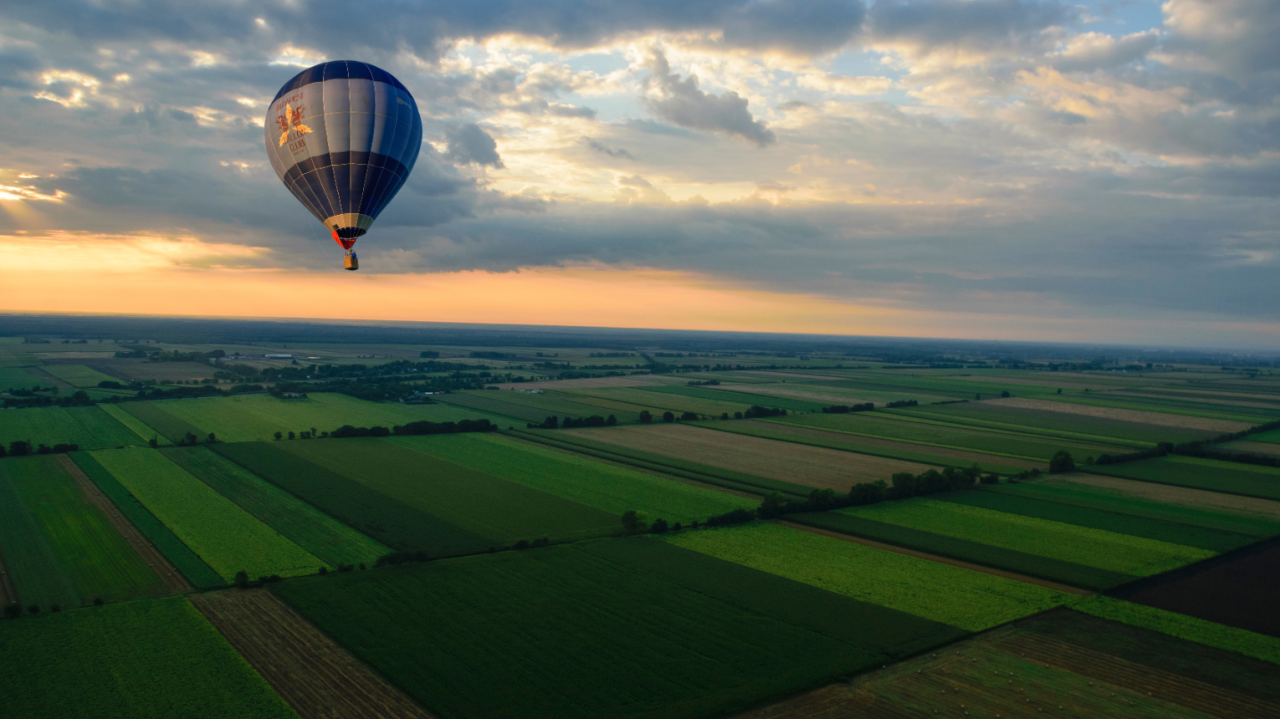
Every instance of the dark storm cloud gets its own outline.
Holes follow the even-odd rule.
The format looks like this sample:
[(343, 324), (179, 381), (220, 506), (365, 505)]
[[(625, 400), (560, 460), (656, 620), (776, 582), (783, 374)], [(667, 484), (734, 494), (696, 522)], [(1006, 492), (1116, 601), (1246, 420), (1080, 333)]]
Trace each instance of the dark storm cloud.
[(718, 95), (699, 90), (697, 78), (692, 75), (683, 79), (672, 72), (664, 53), (656, 50), (649, 66), (652, 74), (646, 79), (646, 88), (658, 91), (645, 97), (645, 102), (652, 112), (661, 118), (676, 125), (692, 129), (719, 132), (740, 136), (762, 147), (775, 143), (777, 138), (764, 122), (755, 120), (748, 109), (748, 101), (731, 90)]
[(484, 130), (474, 123), (467, 123), (446, 130), (447, 149), (444, 156), (456, 163), (464, 165), (472, 163), (483, 166), (487, 165), (496, 168), (503, 168), (504, 166), (496, 149), (496, 142)]

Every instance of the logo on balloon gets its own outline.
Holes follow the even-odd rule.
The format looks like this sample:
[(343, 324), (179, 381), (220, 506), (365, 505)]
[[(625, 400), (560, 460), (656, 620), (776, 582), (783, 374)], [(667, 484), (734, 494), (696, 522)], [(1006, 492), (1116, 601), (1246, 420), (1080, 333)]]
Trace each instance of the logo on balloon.
[(281, 133), (279, 145), (283, 146), (292, 139), (297, 141), (302, 135), (313, 132), (303, 121), (305, 108), (301, 106), (295, 109), (287, 103), (282, 113), (277, 117), (276, 121)]

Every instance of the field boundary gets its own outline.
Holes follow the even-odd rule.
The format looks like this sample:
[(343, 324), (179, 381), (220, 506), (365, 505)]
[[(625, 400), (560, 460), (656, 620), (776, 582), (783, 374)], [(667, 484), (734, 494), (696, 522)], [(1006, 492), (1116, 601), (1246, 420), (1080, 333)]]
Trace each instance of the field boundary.
[(436, 719), (407, 696), (267, 590), (227, 590), (190, 596), (190, 601), (245, 659), (304, 719), (325, 719), (338, 716), (354, 719)]
[(1093, 596), (1095, 592), (1038, 578), (954, 559), (850, 535), (797, 523), (772, 519), (772, 523), (789, 528), (816, 534), (926, 560), (1039, 586), (1066, 594), (1084, 597)]
[(104, 514), (108, 521), (138, 555), (144, 560), (157, 576), (170, 590), (170, 594), (184, 594), (195, 590), (189, 582), (166, 557), (123, 516), (119, 509), (68, 455), (60, 455), (59, 461), (91, 504), (98, 508)]
[(1135, 593), (1192, 577), (1201, 573), (1246, 557), (1261, 553), (1280, 546), (1280, 534), (1211, 557), (1164, 572), (1139, 579), (1108, 590), (1105, 594), (1120, 599), (1126, 599)]

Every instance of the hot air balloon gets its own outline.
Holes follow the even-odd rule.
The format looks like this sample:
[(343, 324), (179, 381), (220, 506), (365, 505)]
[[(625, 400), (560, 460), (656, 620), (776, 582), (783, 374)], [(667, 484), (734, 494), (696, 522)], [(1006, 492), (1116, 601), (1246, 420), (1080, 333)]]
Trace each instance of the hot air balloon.
[(416, 103), (404, 85), (386, 71), (366, 63), (354, 61), (323, 62), (300, 73), (282, 87), (270, 105), (265, 122), (265, 144), (271, 164), (286, 187), (317, 218), (346, 253), (343, 266), (348, 270), (358, 270), (358, 260), (353, 248), (405, 182), (421, 150), (422, 124)]

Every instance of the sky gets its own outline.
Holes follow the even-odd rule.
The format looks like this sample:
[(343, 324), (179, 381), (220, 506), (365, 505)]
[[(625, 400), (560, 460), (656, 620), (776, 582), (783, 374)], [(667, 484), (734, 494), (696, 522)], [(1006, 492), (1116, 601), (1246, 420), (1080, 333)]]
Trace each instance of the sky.
[[(1280, 0), (1123, 0), (1071, 3), (1031, 0), (592, 0), (365, 1), (46, 0), (0, 6), (0, 311), (476, 322), (791, 332), (1280, 349)], [(366, 61), (393, 73), (414, 95), (424, 123), (424, 146), (409, 181), (359, 244), (361, 272), (342, 272), (340, 249), (275, 176), (263, 147), (263, 115), (278, 89), (306, 66), (342, 58)]]

